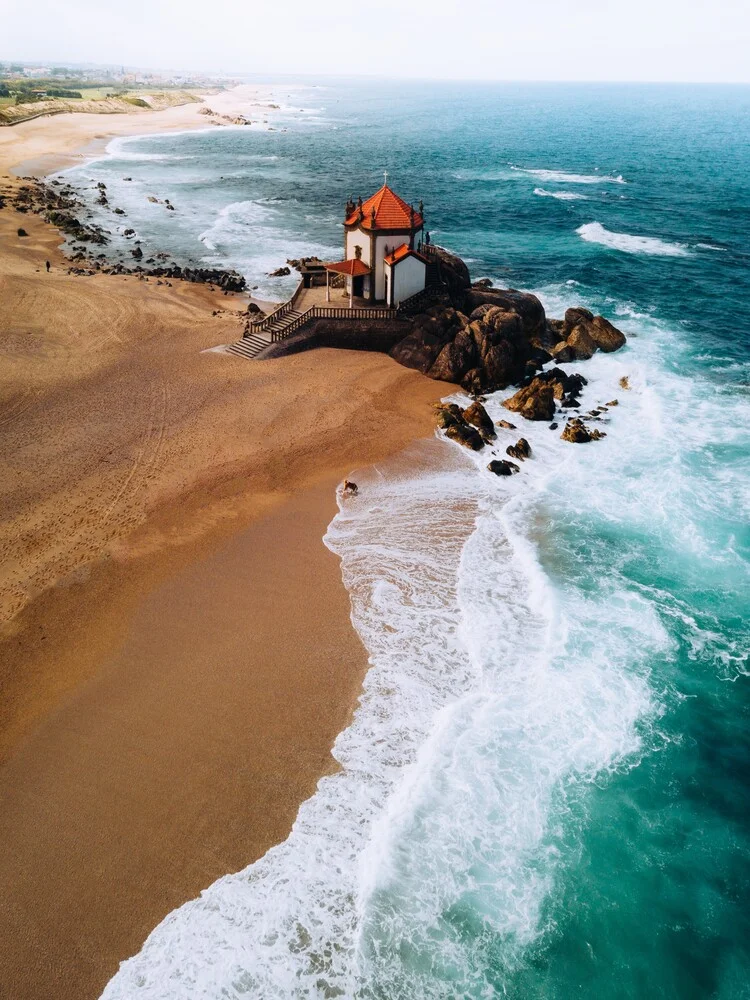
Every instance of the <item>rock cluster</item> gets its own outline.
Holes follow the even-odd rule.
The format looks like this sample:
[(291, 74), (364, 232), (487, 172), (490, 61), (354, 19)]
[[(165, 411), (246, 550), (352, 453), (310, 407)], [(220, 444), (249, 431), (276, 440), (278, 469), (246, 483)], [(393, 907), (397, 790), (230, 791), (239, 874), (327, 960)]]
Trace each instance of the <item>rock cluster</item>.
[[(437, 247), (435, 254), (443, 291), (440, 301), (424, 312), (413, 316), (411, 332), (390, 350), (391, 356), (404, 365), (418, 370), (432, 378), (459, 384), (469, 392), (476, 394), (517, 384), (552, 360), (562, 363), (591, 357), (596, 350), (613, 351), (623, 346), (627, 338), (608, 321), (584, 309), (568, 309), (563, 320), (549, 320), (537, 296), (512, 289), (495, 289), (485, 279), (472, 285), (467, 267), (461, 259)], [(540, 414), (550, 412), (550, 403), (541, 401), (538, 406)], [(550, 419), (541, 415), (537, 419)]]

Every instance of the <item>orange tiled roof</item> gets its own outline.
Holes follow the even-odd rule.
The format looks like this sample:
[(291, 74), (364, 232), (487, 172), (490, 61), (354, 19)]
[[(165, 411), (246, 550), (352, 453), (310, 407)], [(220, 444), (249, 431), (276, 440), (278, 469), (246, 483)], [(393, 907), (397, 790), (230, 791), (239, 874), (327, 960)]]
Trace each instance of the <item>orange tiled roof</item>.
[(372, 269), (359, 258), (353, 258), (344, 261), (325, 264), (326, 270), (351, 276), (357, 276), (369, 274)]
[(425, 259), (418, 253), (414, 250), (406, 243), (405, 243), (400, 246), (384, 257), (384, 262), (389, 265), (393, 265), (408, 256), (411, 255), (426, 263)]
[[(418, 229), (423, 226), (423, 218), (415, 209), (412, 218), (409, 205), (384, 184), (379, 191), (365, 201), (362, 206), (363, 219), (360, 224), (363, 229), (401, 229), (405, 230)], [(359, 207), (353, 213), (345, 219), (345, 225), (353, 225), (359, 223)], [(374, 207), (375, 211), (374, 227), (372, 215)]]

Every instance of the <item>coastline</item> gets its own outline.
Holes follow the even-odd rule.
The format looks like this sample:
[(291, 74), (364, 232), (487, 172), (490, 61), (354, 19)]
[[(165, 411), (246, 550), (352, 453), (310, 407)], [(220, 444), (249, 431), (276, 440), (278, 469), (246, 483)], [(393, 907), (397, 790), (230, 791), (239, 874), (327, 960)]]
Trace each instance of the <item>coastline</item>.
[(0, 130), (0, 172), (17, 177), (30, 174), (47, 175), (99, 157), (104, 151), (113, 138), (165, 132), (175, 132), (217, 127), (208, 124), (200, 109), (209, 106), (221, 114), (233, 115), (257, 112), (268, 98), (268, 87), (261, 85), (244, 85), (220, 93), (203, 95), (203, 103), (183, 104), (160, 110), (117, 114), (97, 114), (74, 112), (30, 119)]
[[(130, 278), (68, 276), (55, 228), (6, 208), (0, 214), (0, 285), (8, 308), (0, 329), (4, 368), (0, 383), (3, 447), (8, 462), (2, 527), (4, 622), (1, 632), (4, 694), (0, 749), (6, 887), (0, 963), (14, 997), (93, 998), (163, 916), (223, 874), (245, 866), (286, 836), (299, 806), (332, 764), (329, 747), (351, 713), (366, 666), (366, 655), (351, 625), (337, 562), (321, 541), (334, 511), (333, 488), (353, 467), (381, 460), (432, 429), (430, 406), (446, 389), (382, 355), (326, 350), (260, 363), (200, 352), (239, 336), (238, 298), (178, 281), (168, 288)], [(0, 171), (45, 158), (47, 172), (95, 154), (80, 145), (150, 131), (203, 126), (195, 104), (126, 121), (62, 115), (14, 126), (12, 148), (0, 138)], [(21, 221), (30, 236), (15, 236)]]

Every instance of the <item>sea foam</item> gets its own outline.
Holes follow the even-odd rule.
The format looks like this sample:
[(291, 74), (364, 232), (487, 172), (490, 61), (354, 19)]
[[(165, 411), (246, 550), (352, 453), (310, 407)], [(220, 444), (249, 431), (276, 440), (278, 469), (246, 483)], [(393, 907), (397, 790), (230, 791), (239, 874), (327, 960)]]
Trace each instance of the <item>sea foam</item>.
[(655, 237), (647, 237), (615, 232), (606, 229), (601, 223), (595, 221), (580, 226), (576, 231), (584, 241), (598, 244), (627, 253), (679, 257), (691, 256), (690, 250), (685, 244), (667, 242)]
[(621, 175), (612, 176), (607, 174), (581, 174), (560, 170), (524, 168), (512, 165), (510, 169), (539, 178), (540, 181), (553, 183), (588, 184), (597, 184), (610, 183), (623, 184), (627, 183)]
[[(651, 386), (648, 366), (628, 349), (617, 356), (597, 356), (587, 364), (586, 404), (603, 403), (615, 394), (618, 377), (628, 373), (634, 387), (621, 407), (610, 411), (609, 437), (588, 448), (569, 446), (543, 424), (523, 427), (534, 454), (517, 476), (500, 480), (485, 469), (490, 453), (473, 456), (442, 440), (415, 446), (389, 465), (355, 473), (360, 496), (342, 503), (325, 540), (340, 557), (355, 625), (368, 651), (371, 664), (358, 710), (332, 751), (342, 770), (321, 780), (315, 795), (302, 806), (289, 839), (243, 872), (223, 879), (167, 918), (151, 935), (140, 954), (124, 964), (105, 992), (105, 1000), (213, 998), (217, 996), (410, 998), (481, 997), (497, 994), (536, 941), (553, 930), (549, 916), (562, 874), (576, 859), (590, 789), (614, 771), (633, 766), (647, 747), (662, 706), (649, 681), (651, 662), (670, 655), (671, 645), (650, 594), (632, 589), (614, 565), (579, 564), (575, 548), (594, 525), (653, 522), (674, 528), (669, 482), (654, 489), (652, 456), (674, 431)], [(519, 432), (502, 431), (493, 451), (500, 457)], [(505, 415), (499, 393), (486, 403), (496, 421)], [(623, 482), (647, 487), (651, 502), (644, 506), (642, 491)], [(647, 454), (638, 446), (645, 433), (651, 442)]]
[(555, 199), (567, 201), (576, 200), (588, 200), (588, 196), (577, 192), (555, 191), (548, 191), (543, 188), (539, 187), (535, 188), (533, 193), (538, 196), (545, 197), (550, 197)]

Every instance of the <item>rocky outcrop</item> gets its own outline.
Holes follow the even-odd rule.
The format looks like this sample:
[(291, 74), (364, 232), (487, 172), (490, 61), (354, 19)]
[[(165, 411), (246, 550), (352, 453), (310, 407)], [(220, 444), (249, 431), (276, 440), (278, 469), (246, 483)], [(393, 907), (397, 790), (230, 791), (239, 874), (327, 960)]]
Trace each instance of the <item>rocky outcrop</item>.
[(515, 458), (522, 461), (531, 457), (531, 449), (528, 441), (524, 438), (520, 438), (515, 445), (508, 446), (505, 451), (511, 458)]
[[(568, 309), (563, 320), (548, 319), (537, 296), (513, 289), (492, 288), (486, 279), (471, 285), (468, 270), (463, 261), (443, 249), (433, 248), (441, 279), (447, 289), (445, 302), (413, 317), (411, 332), (389, 352), (399, 362), (434, 378), (458, 384), (474, 395), (521, 383), (551, 361), (566, 363), (588, 359), (598, 350), (615, 350), (625, 342), (624, 335), (603, 318), (583, 308)], [(549, 404), (540, 403), (529, 409), (546, 415)], [(548, 419), (542, 415), (535, 419)]]
[(606, 436), (605, 432), (590, 428), (585, 425), (582, 419), (578, 418), (572, 418), (566, 425), (561, 435), (561, 439), (573, 443), (587, 443), (593, 440), (597, 440)]
[(482, 403), (478, 401), (474, 401), (462, 414), (464, 420), (477, 428), (482, 436), (486, 440), (494, 440), (496, 436), (494, 424)]
[(269, 277), (278, 277), (287, 276), (291, 273), (289, 267), (284, 266), (280, 267), (269, 273)]
[(461, 258), (440, 247), (433, 246), (430, 260), (437, 265), (439, 279), (446, 287), (451, 300), (454, 305), (461, 309), (465, 292), (471, 285), (470, 273), (466, 264)]
[[(572, 331), (567, 339), (567, 347), (572, 350), (573, 360), (587, 360), (591, 358), (597, 350), (598, 346), (586, 328), (583, 324), (579, 324)], [(557, 361), (563, 360), (558, 357)]]
[(566, 409), (579, 406), (578, 397), (587, 381), (584, 377), (576, 373), (567, 373), (559, 368), (554, 368), (537, 375), (511, 397), (503, 401), (503, 406), (512, 411), (517, 412), (527, 419), (537, 421), (550, 421), (554, 417), (556, 400)]
[(493, 460), (487, 465), (488, 470), (499, 476), (509, 476), (520, 471), (519, 467), (515, 463), (504, 460)]
[(550, 421), (554, 415), (555, 409), (555, 400), (552, 386), (535, 378), (529, 385), (521, 389), (513, 396), (502, 403), (506, 408), (518, 413), (526, 419), (533, 421)]
[(468, 448), (475, 451), (481, 450), (484, 445), (484, 441), (478, 431), (465, 422), (452, 424), (445, 429), (445, 433), (447, 437)]

